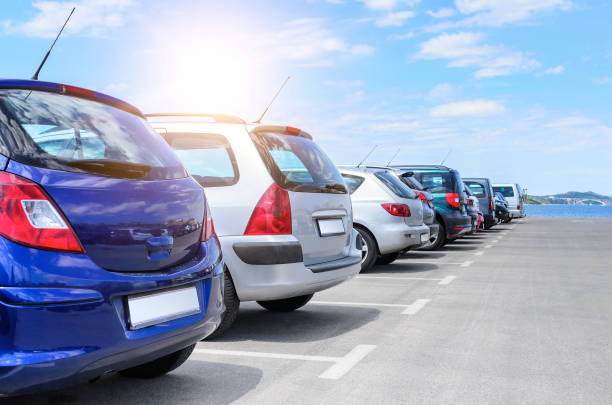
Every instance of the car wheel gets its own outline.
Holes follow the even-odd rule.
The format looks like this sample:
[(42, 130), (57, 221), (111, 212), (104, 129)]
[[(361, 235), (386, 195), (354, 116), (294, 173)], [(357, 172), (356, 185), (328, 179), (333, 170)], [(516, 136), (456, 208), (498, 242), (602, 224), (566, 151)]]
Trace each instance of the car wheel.
[(373, 236), (369, 232), (364, 229), (355, 227), (357, 228), (354, 228), (358, 231), (363, 240), (362, 254), (361, 267), (361, 272), (369, 271), (374, 265), (378, 256), (378, 250), (376, 242)]
[(232, 326), (237, 317), (240, 305), (240, 301), (237, 295), (233, 281), (227, 267), (224, 272), (224, 302), (226, 309), (223, 315), (221, 322), (215, 331), (205, 339), (215, 338), (221, 335)]
[(268, 310), (274, 312), (290, 312), (300, 308), (305, 305), (310, 301), (314, 294), (310, 294), (308, 295), (298, 296), (284, 299), (264, 301), (256, 301), (259, 305)]
[(159, 377), (172, 371), (177, 368), (185, 362), (194, 350), (196, 344), (194, 344), (185, 348), (160, 358), (150, 362), (131, 368), (125, 370), (119, 371), (120, 374), (127, 377), (147, 379)]
[(445, 245), (447, 241), (446, 236), (446, 231), (444, 225), (436, 220), (435, 223), (439, 225), (438, 232), (430, 237), (430, 244), (418, 250), (435, 250)]
[(397, 252), (395, 252), (378, 256), (376, 260), (376, 264), (379, 265), (385, 265), (390, 264), (399, 258), (401, 254), (401, 251)]

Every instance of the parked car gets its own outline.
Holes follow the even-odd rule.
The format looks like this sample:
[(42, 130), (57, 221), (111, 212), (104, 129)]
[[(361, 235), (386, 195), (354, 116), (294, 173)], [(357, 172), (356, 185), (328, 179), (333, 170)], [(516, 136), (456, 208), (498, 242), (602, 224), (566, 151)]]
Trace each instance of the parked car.
[(485, 222), (485, 229), (489, 229), (498, 222), (495, 213), (494, 195), (490, 180), (487, 178), (465, 178), (464, 180), (465, 184), (469, 187), (472, 192), (479, 200), (480, 209), (483, 214)]
[(436, 215), (436, 221), (439, 225), (439, 230), (437, 235), (432, 238), (432, 242), (427, 249), (436, 249), (444, 245), (447, 241), (455, 239), (471, 231), (471, 217), (467, 214), (466, 207), (467, 202), (463, 188), (463, 182), (458, 171), (444, 166), (434, 166), (394, 165), (391, 167), (413, 172), (416, 179), (424, 186), (427, 191), (431, 192), (434, 198), (434, 207)]
[(423, 222), (423, 212), (422, 203), (417, 194), (398, 179), (396, 175), (387, 170), (376, 168), (341, 168), (341, 173), (350, 192), (354, 211), (354, 226), (364, 240), (361, 267), (361, 271), (368, 271), (375, 263), (382, 264), (389, 264), (398, 258), (401, 252), (413, 246), (421, 245), (429, 240), (429, 229)]
[(338, 169), (307, 133), (295, 127), (248, 124), (240, 118), (226, 115), (152, 114), (149, 119), (183, 162), (189, 172), (206, 190), (227, 269), (225, 273), (225, 304), (227, 308), (221, 325), (214, 335), (218, 336), (231, 326), (238, 313), (240, 302), (255, 301), (267, 310), (289, 312), (304, 306), (316, 292), (326, 289), (349, 279), (360, 271), (361, 246), (357, 246), (358, 235), (353, 229), (350, 197)]
[(508, 204), (508, 207), (511, 218), (519, 218), (524, 217), (524, 209), (525, 211), (521, 190), (518, 184), (493, 184), (493, 188), (494, 192), (498, 192), (504, 197)]
[(479, 226), (479, 215), (481, 215), (479, 209), (479, 203), (478, 199), (464, 182), (464, 191), (467, 197), (468, 203), (466, 208), (467, 212), (472, 218), (472, 229), (470, 233), (475, 233)]
[(222, 311), (223, 269), (220, 250), (203, 190), (186, 172), (182, 164), (168, 146), (150, 127), (139, 110), (123, 101), (94, 91), (57, 83), (23, 80), (0, 80), (0, 258), (0, 397), (58, 388), (94, 379), (112, 371), (135, 377), (155, 377), (173, 370), (187, 359), (197, 342), (212, 332), (220, 322)]
[(497, 192), (494, 198), (495, 206), (495, 210), (496, 216), (499, 222), (507, 223), (511, 221), (512, 217), (511, 217), (507, 202), (501, 193)]

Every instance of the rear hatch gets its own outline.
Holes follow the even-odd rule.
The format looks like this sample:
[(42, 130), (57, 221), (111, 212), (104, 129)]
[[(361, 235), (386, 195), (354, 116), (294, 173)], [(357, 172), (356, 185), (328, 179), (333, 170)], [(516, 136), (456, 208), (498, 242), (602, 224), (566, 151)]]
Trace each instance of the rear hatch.
[(473, 194), (474, 196), (478, 198), (480, 211), (484, 214), (489, 214), (492, 212), (491, 207), (492, 197), (489, 191), (489, 185), (485, 180), (471, 179), (466, 179), (464, 182)]
[(386, 171), (379, 171), (374, 173), (374, 175), (384, 186), (384, 187), (394, 195), (401, 198), (403, 203), (405, 203), (410, 208), (410, 216), (404, 217), (404, 221), (411, 226), (418, 226), (423, 224), (423, 202), (418, 198), (418, 194), (401, 181), (398, 177), (393, 174)]
[(188, 177), (182, 165), (165, 142), (152, 130), (141, 116), (97, 101), (60, 94), (26, 90), (0, 90), (0, 121), (11, 123), (1, 128), (2, 137), (11, 152), (9, 170), (16, 174), (33, 180), (42, 186), (72, 227), (87, 255), (103, 269), (126, 272), (157, 271), (188, 261), (198, 253), (205, 205), (203, 190), (194, 180)]
[(251, 136), (266, 167), (276, 184), (288, 192), (291, 207), (292, 233), (301, 243), (305, 266), (341, 259), (346, 256), (352, 227), (352, 213), (351, 202), (342, 177), (325, 152), (314, 143), (309, 135), (295, 128), (287, 127), (259, 126), (251, 132)]
[(423, 171), (415, 172), (415, 176), (420, 183), (432, 194), (434, 201), (434, 205), (440, 208), (452, 209), (456, 209), (465, 215), (464, 197), (463, 193), (459, 191), (458, 180), (452, 171), (444, 170), (432, 170), (430, 171)]

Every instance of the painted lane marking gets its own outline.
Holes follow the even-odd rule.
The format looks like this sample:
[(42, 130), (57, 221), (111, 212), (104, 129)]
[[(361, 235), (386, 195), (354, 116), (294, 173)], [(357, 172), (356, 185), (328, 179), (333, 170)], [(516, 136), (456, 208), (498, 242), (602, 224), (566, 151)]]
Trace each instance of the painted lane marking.
[(384, 276), (357, 276), (354, 278), (361, 279), (383, 279), (404, 280), (415, 280), (436, 281), (440, 281), (444, 279), (439, 278), (426, 278), (410, 277), (406, 277)]
[(467, 267), (472, 266), (470, 265), (474, 263), (473, 262), (472, 260), (468, 260), (464, 262), (463, 262), (460, 267)]
[(480, 256), (484, 254), (484, 251), (479, 251), (473, 254), (476, 256)]
[(425, 305), (431, 301), (430, 299), (417, 299), (414, 303), (407, 307), (401, 314), (414, 315), (420, 311)]
[(491, 243), (498, 243), (499, 241), (499, 239), (498, 239), (491, 241)]
[(492, 247), (494, 245), (487, 245), (483, 248), (487, 249)]
[(276, 353), (244, 351), (209, 349), (196, 348), (193, 354), (210, 355), (235, 356), (244, 357), (267, 358), (289, 360), (295, 360), (319, 362), (328, 362), (335, 363), (318, 376), (319, 378), (330, 379), (339, 379), (349, 371), (377, 347), (375, 345), (358, 345), (343, 357), (319, 356), (303, 355)]
[(453, 275), (449, 275), (442, 279), (438, 284), (441, 285), (447, 285), (451, 283), (451, 282), (457, 277)]

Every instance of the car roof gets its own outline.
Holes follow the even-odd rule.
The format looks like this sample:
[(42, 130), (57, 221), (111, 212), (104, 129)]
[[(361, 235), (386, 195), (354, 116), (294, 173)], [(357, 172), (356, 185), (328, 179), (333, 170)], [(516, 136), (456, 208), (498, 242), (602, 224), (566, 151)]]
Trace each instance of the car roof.
[(441, 165), (415, 165), (409, 164), (401, 165), (395, 164), (390, 166), (391, 168), (398, 169), (407, 169), (419, 171), (454, 171), (454, 169)]
[(91, 100), (95, 101), (115, 107), (142, 117), (145, 117), (140, 110), (132, 105), (124, 101), (103, 93), (71, 85), (58, 83), (34, 80), (12, 79), (0, 79), (0, 89), (12, 89), (40, 91), (59, 94)]

